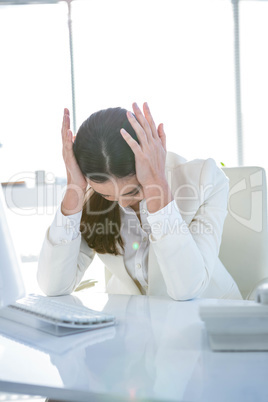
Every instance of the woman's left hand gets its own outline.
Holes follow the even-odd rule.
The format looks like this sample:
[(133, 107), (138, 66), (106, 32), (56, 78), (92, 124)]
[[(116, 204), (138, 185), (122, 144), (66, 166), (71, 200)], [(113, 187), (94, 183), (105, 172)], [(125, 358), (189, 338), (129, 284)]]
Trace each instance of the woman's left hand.
[(157, 129), (147, 103), (144, 103), (143, 108), (144, 115), (136, 103), (132, 105), (136, 119), (131, 112), (127, 112), (127, 116), (129, 121), (136, 133), (139, 141), (139, 145), (126, 130), (121, 129), (121, 134), (132, 150), (135, 156), (136, 168), (136, 176), (138, 181), (142, 186), (143, 188), (154, 185), (158, 183), (162, 183), (166, 181), (165, 176), (166, 144), (166, 137), (164, 131), (163, 124), (160, 124)]
[(130, 134), (123, 129), (120, 130), (121, 134), (132, 150), (135, 156), (136, 168), (136, 177), (142, 188), (147, 204), (148, 212), (153, 213), (159, 211), (172, 201), (173, 197), (165, 176), (166, 144), (166, 138), (162, 124), (156, 127), (147, 103), (143, 104), (143, 114), (135, 102), (132, 107), (136, 117), (136, 119), (131, 112), (127, 112), (127, 116), (138, 137), (139, 143), (132, 138)]

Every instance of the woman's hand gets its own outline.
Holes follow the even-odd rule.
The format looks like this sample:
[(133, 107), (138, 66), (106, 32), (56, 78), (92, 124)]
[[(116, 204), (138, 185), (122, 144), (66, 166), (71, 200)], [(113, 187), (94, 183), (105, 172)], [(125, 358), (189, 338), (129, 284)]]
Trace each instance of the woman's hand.
[(148, 106), (145, 102), (143, 106), (144, 115), (141, 111), (137, 104), (133, 103), (133, 109), (136, 119), (131, 112), (127, 112), (127, 116), (129, 121), (136, 133), (139, 141), (139, 145), (123, 128), (121, 131), (122, 136), (131, 148), (135, 155), (136, 167), (136, 173), (137, 179), (142, 186), (150, 185), (165, 178), (166, 141), (166, 138), (162, 124), (160, 124), (157, 130)]
[(62, 146), (63, 144), (62, 153), (67, 173), (67, 180), (68, 184), (76, 185), (83, 190), (85, 190), (87, 186), (87, 182), (78, 165), (73, 151), (73, 143), (75, 139), (70, 128), (70, 117), (69, 110), (65, 107), (64, 112), (61, 134), (62, 134)]
[(69, 110), (65, 107), (64, 112), (61, 134), (62, 134), (62, 146), (63, 144), (62, 152), (67, 174), (67, 189), (63, 200), (61, 206), (61, 212), (65, 215), (71, 215), (76, 213), (82, 210), (84, 201), (84, 197), (86, 190), (87, 186), (87, 182), (78, 165), (73, 151), (73, 142), (75, 138), (72, 133), (70, 129), (70, 119)]
[(135, 156), (136, 168), (136, 178), (143, 188), (144, 194), (147, 201), (147, 205), (149, 212), (155, 212), (169, 203), (173, 198), (168, 185), (165, 175), (166, 145), (166, 138), (163, 126), (163, 124), (160, 124), (157, 129), (147, 103), (144, 103), (143, 108), (144, 115), (135, 102), (132, 107), (136, 117), (136, 119), (131, 112), (127, 112), (127, 116), (129, 121), (136, 133), (139, 141), (139, 145), (124, 129), (120, 130), (121, 134), (132, 150)]

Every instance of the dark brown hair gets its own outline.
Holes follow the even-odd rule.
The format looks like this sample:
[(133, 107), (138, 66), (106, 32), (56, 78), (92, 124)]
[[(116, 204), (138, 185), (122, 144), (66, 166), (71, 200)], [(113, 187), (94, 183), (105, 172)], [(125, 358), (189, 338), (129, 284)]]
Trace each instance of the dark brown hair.
[[(97, 183), (102, 183), (108, 180), (112, 177), (117, 178), (122, 178), (127, 176), (136, 175), (134, 153), (122, 137), (119, 130), (123, 128), (138, 142), (136, 134), (129, 122), (126, 115), (127, 110), (120, 108), (110, 108), (93, 113), (80, 127), (77, 133), (73, 148), (77, 162), (84, 176)], [(120, 234), (121, 223), (120, 214), (118, 203), (107, 200), (89, 188), (87, 191), (83, 208), (80, 230), (88, 245), (97, 252), (103, 254), (107, 253), (117, 255), (121, 253), (124, 248), (123, 241)]]

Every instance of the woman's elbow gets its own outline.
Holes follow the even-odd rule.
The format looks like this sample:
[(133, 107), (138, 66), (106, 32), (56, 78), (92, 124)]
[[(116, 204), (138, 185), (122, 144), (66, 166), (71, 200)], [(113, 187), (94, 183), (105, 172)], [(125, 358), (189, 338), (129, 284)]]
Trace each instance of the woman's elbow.
[(189, 301), (200, 297), (208, 285), (209, 280), (206, 276), (197, 283), (187, 286), (172, 286), (172, 288), (167, 288), (167, 292), (169, 296), (169, 297), (176, 301)]
[(44, 278), (40, 275), (37, 272), (37, 282), (40, 289), (46, 296), (51, 296), (49, 297), (57, 296), (61, 296), (70, 294), (74, 290), (74, 286), (73, 285), (65, 287), (61, 286), (58, 286), (48, 278)]

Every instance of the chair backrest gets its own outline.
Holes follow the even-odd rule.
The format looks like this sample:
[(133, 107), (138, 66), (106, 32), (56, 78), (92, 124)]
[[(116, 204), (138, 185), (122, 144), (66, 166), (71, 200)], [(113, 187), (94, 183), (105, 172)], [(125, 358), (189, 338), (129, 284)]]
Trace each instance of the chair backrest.
[(268, 245), (267, 222), (267, 195), (265, 170), (260, 167), (233, 167), (222, 169), (230, 181), (230, 186), (228, 208), (228, 214), (226, 218), (224, 226), (221, 246), (219, 255), (221, 260), (236, 282), (244, 299), (254, 299), (256, 287), (260, 284), (268, 281)]

